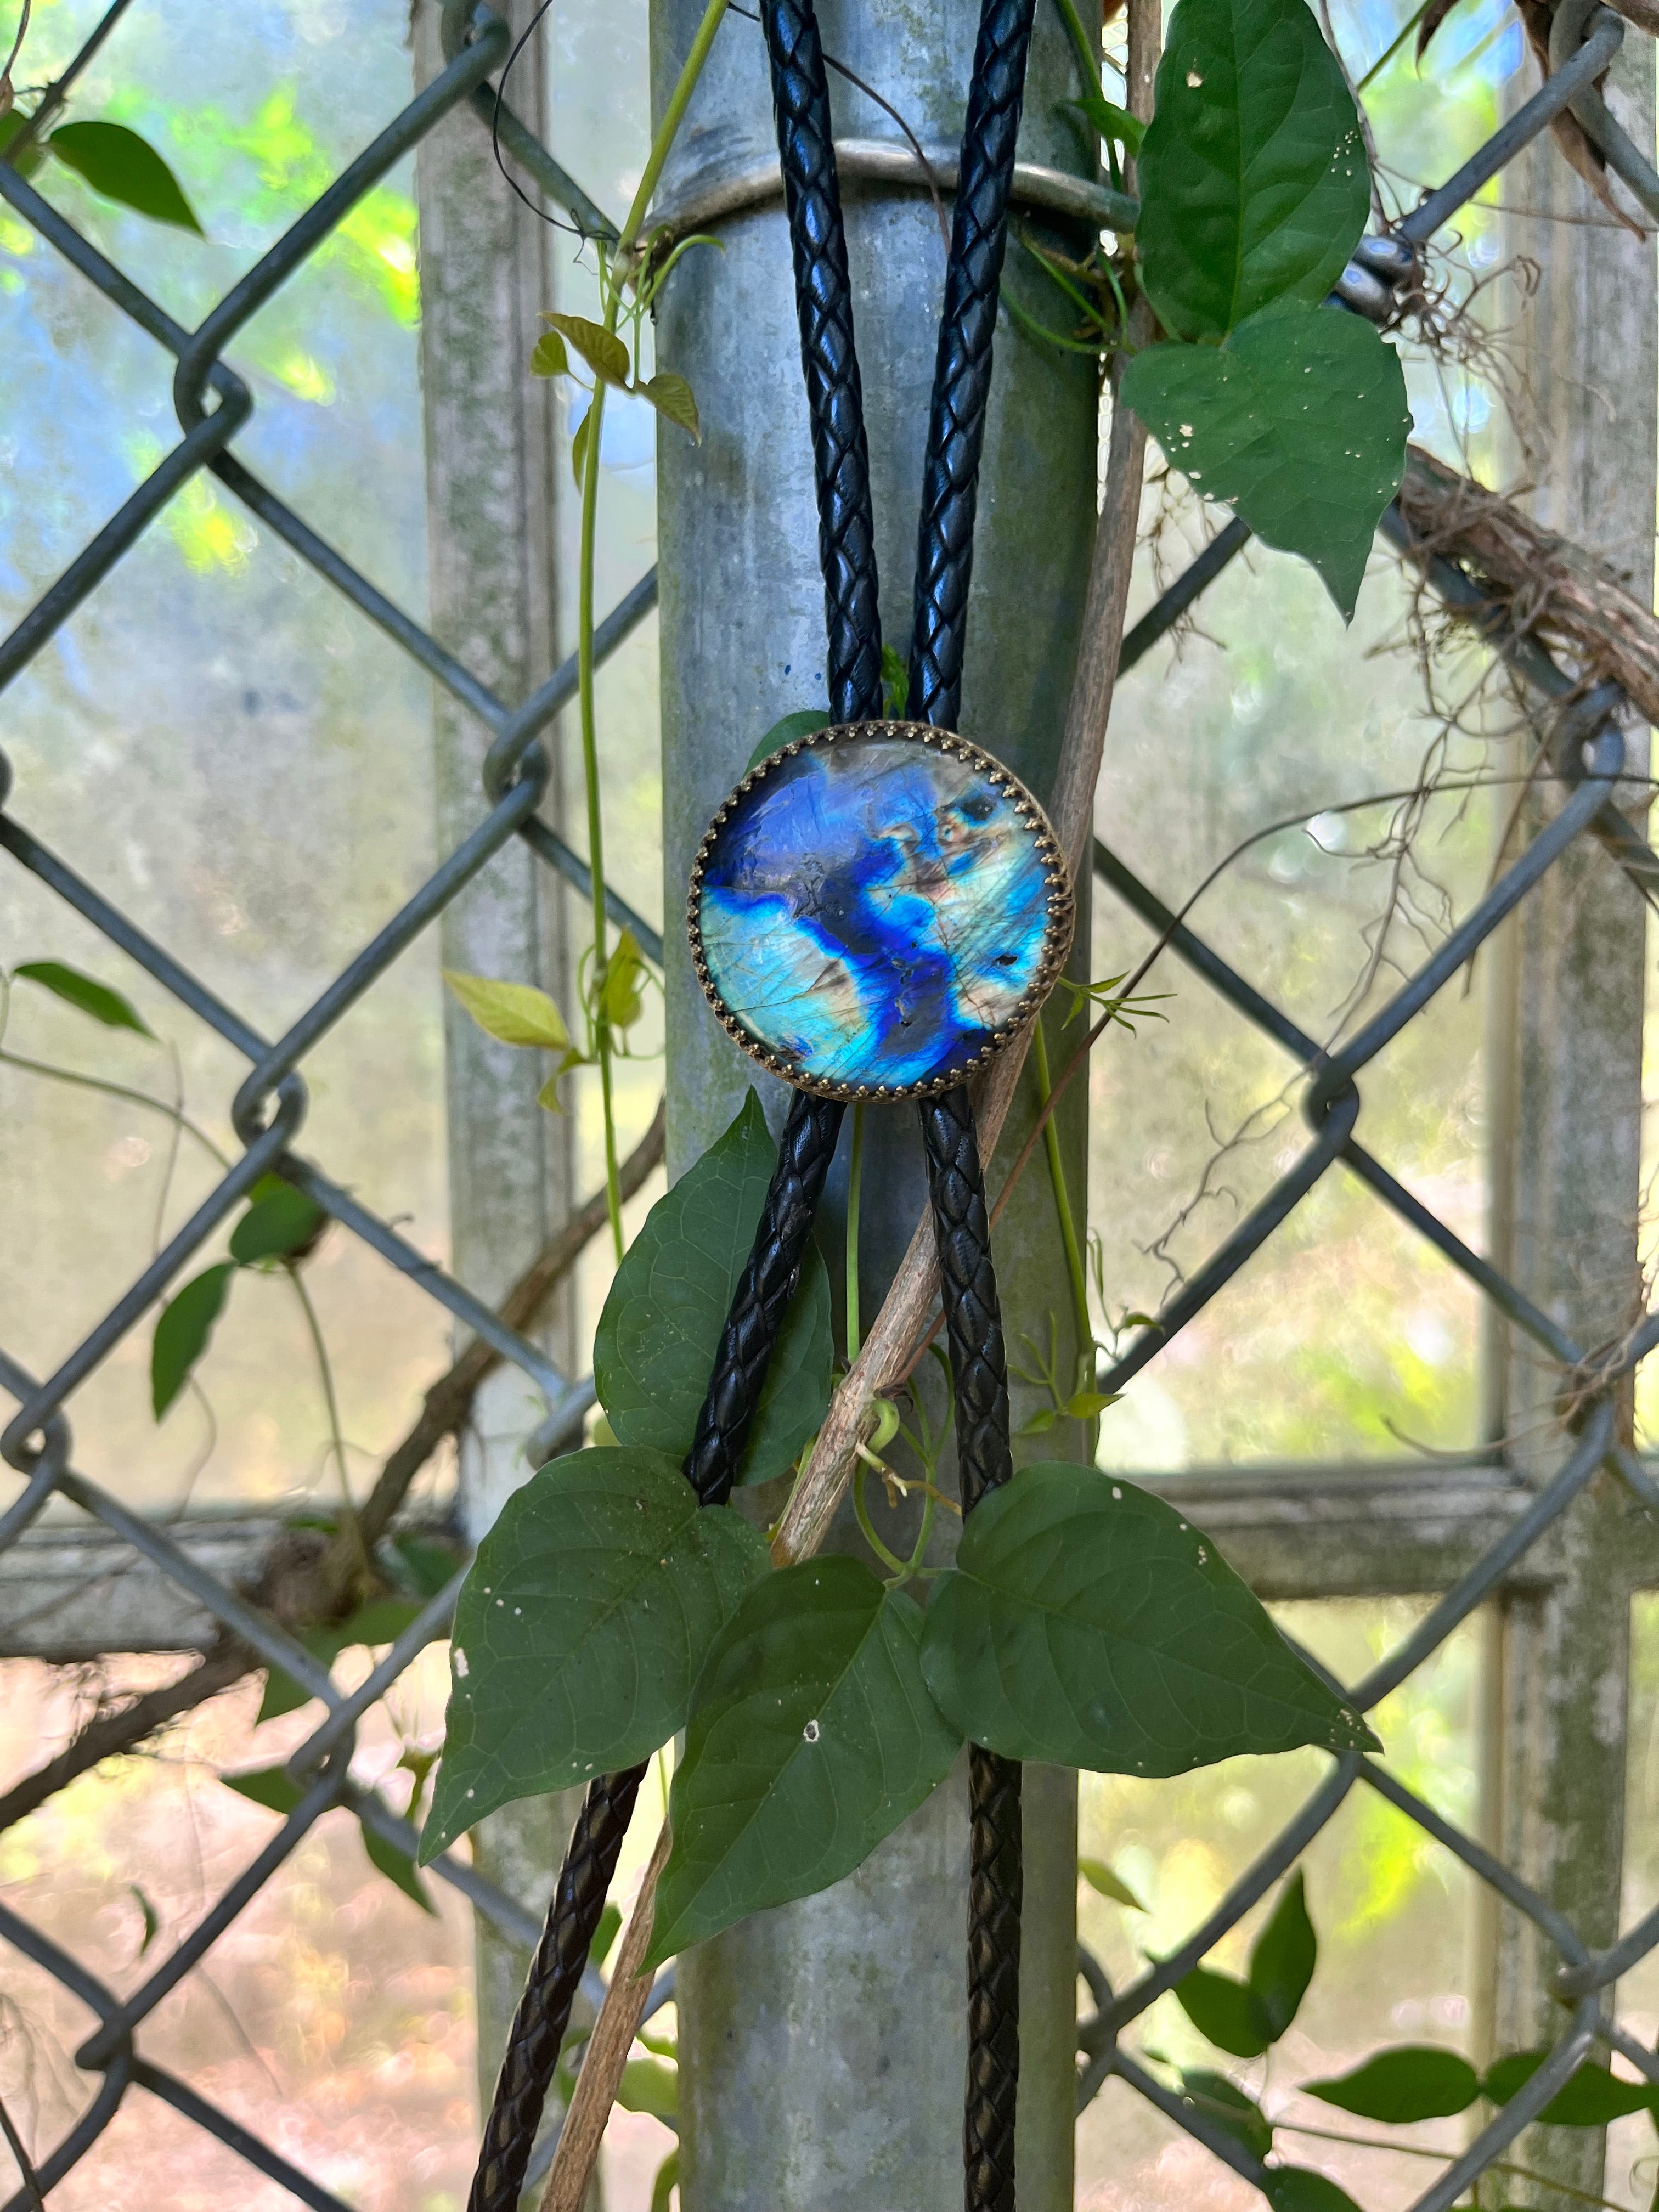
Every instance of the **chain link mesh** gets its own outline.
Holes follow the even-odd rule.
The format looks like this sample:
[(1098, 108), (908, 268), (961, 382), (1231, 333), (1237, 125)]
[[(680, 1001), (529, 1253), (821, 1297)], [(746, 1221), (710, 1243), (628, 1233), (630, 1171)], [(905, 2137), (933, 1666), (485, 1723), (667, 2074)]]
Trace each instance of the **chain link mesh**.
[[(34, 2168), (47, 2193), (88, 2154), (133, 2086), (144, 2087), (318, 2212), (348, 2212), (342, 2200), (139, 2049), (142, 2027), (324, 1815), (344, 1806), (387, 1844), (412, 1853), (416, 1832), (349, 1774), (358, 1720), (448, 1624), (459, 1577), (430, 1601), (354, 1692), (342, 1692), (306, 1646), (151, 1522), (76, 1468), (66, 1407), (264, 1174), (278, 1173), (538, 1384), (550, 1404), (539, 1438), (551, 1450), (575, 1438), (592, 1386), (564, 1376), (529, 1341), (301, 1153), (307, 1055), (501, 848), (517, 836), (584, 894), (586, 865), (536, 811), (550, 773), (539, 736), (576, 691), (574, 657), (516, 708), (494, 695), (272, 493), (230, 450), (254, 412), (253, 395), (222, 356), (235, 334), (398, 159), (457, 104), (468, 103), (555, 202), (597, 230), (604, 220), (520, 120), (498, 107), (489, 79), (508, 52), (509, 32), (486, 6), (448, 4), (446, 19), (465, 37), (447, 65), (191, 332), (175, 322), (3, 161), (0, 198), (100, 293), (175, 356), (179, 441), (0, 645), (0, 690), (41, 652), (180, 489), (205, 469), (491, 731), (476, 826), (283, 1036), (270, 1042), (30, 831), (14, 809), (10, 766), (0, 750), (0, 848), (76, 909), (250, 1064), (230, 1111), (245, 1152), (194, 1214), (47, 1378), (35, 1377), (0, 1346), (0, 1384), (15, 1403), (0, 1450), (22, 1486), (0, 1512), (0, 1551), (14, 1545), (52, 1498), (74, 1504), (327, 1710), (287, 1766), (302, 1796), (275, 1834), (192, 1929), (125, 2000), (3, 1902), (0, 1936), (88, 2006), (99, 2023), (75, 2058), (98, 2082), (78, 2120)], [(1641, 890), (1659, 878), (1659, 860), (1616, 802), (1629, 708), (1610, 684), (1584, 692), (1462, 571), (1424, 548), (1415, 562), (1447, 607), (1470, 621), (1554, 714), (1542, 765), (1562, 792), (1554, 816), (1431, 957), (1346, 1045), (1330, 1056), (1097, 842), (1096, 876), (1206, 981), (1308, 1071), (1309, 1142), (1298, 1159), (1101, 1378), (1114, 1391), (1157, 1358), (1341, 1162), (1454, 1267), (1571, 1382), (1577, 1408), (1557, 1469), (1397, 1649), (1345, 1695), (1366, 1710), (1395, 1689), (1503, 1583), (1607, 1468), (1650, 1510), (1659, 1510), (1659, 1487), (1619, 1432), (1615, 1404), (1637, 1364), (1659, 1344), (1659, 1315), (1649, 1315), (1612, 1350), (1580, 1345), (1421, 1203), (1358, 1140), (1363, 1073), (1581, 838), (1595, 839)], [(1113, 2073), (1249, 2182), (1266, 2185), (1269, 2170), (1241, 2138), (1180, 2098), (1119, 2044), (1121, 2032), (1188, 1972), (1265, 1896), (1358, 1786), (1377, 1791), (1533, 1926), (1558, 1960), (1553, 1983), (1566, 2022), (1547, 2061), (1412, 2209), (1443, 2212), (1486, 2171), (1599, 2044), (1659, 2084), (1659, 2058), (1617, 2024), (1606, 1996), (1620, 1974), (1659, 1943), (1659, 1907), (1599, 1953), (1511, 1870), (1370, 1758), (1347, 1754), (1187, 1942), (1118, 1993), (1087, 1954), (1079, 1962), (1095, 2008), (1078, 2022), (1079, 2112)], [(1352, 309), (1386, 320), (1417, 248), (1567, 107), (1644, 206), (1659, 216), (1659, 179), (1613, 121), (1595, 88), (1624, 33), (1618, 17), (1581, 6), (1549, 82), (1387, 238), (1366, 240), (1337, 289)], [(1169, 629), (1249, 538), (1231, 523), (1125, 641), (1126, 666)], [(451, 1853), (432, 1867), (515, 1942), (534, 1945), (534, 1917)], [(656, 604), (653, 570), (599, 626), (595, 658), (612, 653)], [(611, 912), (659, 963), (661, 935), (611, 891)], [(1411, 556), (1411, 533), (1396, 507), (1382, 533)], [(106, 37), (128, 3), (116, 0), (89, 44)], [(3, 2209), (25, 2212), (33, 2194), (25, 2187)]]

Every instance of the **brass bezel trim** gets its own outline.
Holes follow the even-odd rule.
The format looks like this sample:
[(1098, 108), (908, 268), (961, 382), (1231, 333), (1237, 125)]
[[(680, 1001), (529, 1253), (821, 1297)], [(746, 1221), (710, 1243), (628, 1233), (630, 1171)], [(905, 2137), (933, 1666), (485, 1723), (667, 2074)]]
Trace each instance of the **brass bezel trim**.
[[(884, 720), (826, 726), (781, 749), (754, 765), (721, 803), (702, 841), (691, 868), (687, 909), (687, 927), (694, 969), (716, 1018), (730, 1037), (752, 1059), (792, 1087), (821, 1097), (854, 1102), (921, 1099), (951, 1090), (975, 1074), (1035, 1020), (1070, 955), (1075, 923), (1075, 901), (1068, 869), (1045, 811), (1021, 781), (984, 749), (948, 730), (909, 721)], [(717, 835), (735, 805), (783, 762), (805, 750), (867, 737), (896, 739), (933, 748), (971, 764), (1011, 798), (1016, 811), (1034, 826), (1036, 846), (1048, 885), (1048, 912), (1038, 972), (1009, 1020), (981, 1048), (946, 1072), (919, 1083), (901, 1085), (841, 1083), (803, 1076), (750, 1032), (722, 1000), (710, 976), (703, 951), (699, 911), (702, 879)]]

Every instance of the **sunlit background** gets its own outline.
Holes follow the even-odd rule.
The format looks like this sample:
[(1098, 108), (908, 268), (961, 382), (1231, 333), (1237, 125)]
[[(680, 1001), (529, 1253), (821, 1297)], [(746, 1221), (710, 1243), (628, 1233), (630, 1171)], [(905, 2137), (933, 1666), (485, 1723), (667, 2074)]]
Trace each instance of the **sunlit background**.
[[(268, 1034), (277, 1034), (428, 872), (435, 857), (430, 695), (416, 669), (205, 477), (198, 477), (7, 696), (4, 740), (32, 827)], [(1144, 661), (1120, 692), (1098, 801), (1102, 834), (1171, 906), (1230, 856), (1194, 917), (1240, 969), (1322, 1039), (1374, 1006), (1484, 884), (1503, 796), (1435, 799), (1401, 869), (1390, 826), (1435, 746), (1455, 770), (1492, 766), (1497, 739), (1443, 733), (1409, 636), (1407, 587), (1380, 556), (1346, 631), (1309, 570), (1253, 551), (1207, 594), (1196, 625)], [(440, 1883), (421, 1905), (369, 1866), (353, 1820), (326, 1817), (148, 2029), (155, 2053), (365, 2212), (460, 2212), (477, 2128), (468, 1910)], [(1127, 1472), (1419, 1459), (1480, 1445), (1476, 1299), (1466, 1284), (1339, 1170), (1103, 1421), (1102, 1463)], [(59, 958), (127, 992), (161, 1042), (108, 1030), (20, 985), (0, 1038), (0, 1341), (47, 1372), (212, 1183), (241, 1064), (31, 877), (0, 872), (0, 963)], [(410, 95), (407, 0), (141, 0), (78, 88), (76, 112), (128, 121), (165, 152), (204, 222), (204, 242), (122, 213), (58, 167), (43, 186), (73, 222), (191, 325)], [(258, 398), (246, 458), (367, 575), (418, 618), (426, 598), (416, 216), (409, 163), (394, 171), (237, 338), (229, 356)], [(1094, 1062), (1091, 1177), (1103, 1328), (1152, 1307), (1221, 1239), (1306, 1141), (1288, 1062), (1186, 971), (1164, 963), (1158, 1016), (1108, 1037)], [(270, 1832), (271, 1817), (215, 1778), (284, 1757), (304, 1717), (256, 1724), (252, 1688), (221, 1698), (147, 1755), (89, 1774), (0, 1838), (0, 1894), (121, 1990), (137, 1984), (149, 1946), (186, 1928)], [(148, 471), (173, 435), (169, 359), (9, 216), (0, 212), (0, 623), (15, 621)], [(240, 1280), (196, 1382), (159, 1426), (149, 1413), (147, 1332), (136, 1332), (76, 1398), (76, 1445), (88, 1472), (149, 1512), (325, 1508), (334, 1492), (322, 1382), (305, 1320), (283, 1279)], [(1471, 2026), (1472, 1885), (1455, 1861), (1370, 1793), (1356, 1792), (1307, 1856), (1322, 1966), (1267, 2088), (1289, 2124), (1327, 2129), (1331, 2112), (1290, 2093), (1390, 2039), (1462, 2045)], [(431, 938), (419, 942), (313, 1054), (307, 1149), (434, 1257), (447, 1256), (440, 988)], [(1306, 1753), (1155, 1784), (1083, 1777), (1083, 1850), (1114, 1866), (1143, 1910), (1080, 1889), (1080, 1932), (1117, 1981), (1199, 1920), (1313, 1784), (1321, 1762)], [(1367, 1140), (1387, 1164), (1477, 1249), (1484, 1240), (1481, 967), (1471, 992), (1447, 991), (1366, 1077)], [(445, 1317), (347, 1236), (331, 1237), (308, 1271), (356, 1482), (370, 1477), (448, 1355)], [(1465, 0), (1418, 73), (1407, 46), (1366, 88), (1389, 205), (1407, 204), (1490, 132), (1524, 60), (1519, 26), (1500, 0)], [(645, 0), (560, 0), (550, 15), (550, 143), (603, 206), (625, 207), (645, 155)], [(277, 2207), (287, 2197), (137, 2093), (52, 2202), (67, 2212)], [(1246, 2207), (1255, 2194), (1121, 2086), (1109, 2083), (1079, 2129), (1079, 2206)], [(647, 624), (599, 679), (611, 877), (641, 911), (660, 915), (654, 628)], [(1386, 1704), (1377, 1721), (1396, 1771), (1451, 1819), (1473, 1815), (1480, 1627), (1472, 1622)], [(77, 2002), (9, 1950), (0, 1954), (0, 2093), (37, 2144), (56, 2139), (85, 2098), (69, 2055), (88, 2027)], [(654, 420), (644, 404), (614, 398), (605, 424), (599, 600), (607, 606), (654, 558)], [(21, 1774), (106, 1692), (160, 1679), (182, 1661), (133, 1659), (77, 1672), (7, 1662), (0, 1690), (0, 1763)], [(1637, 1618), (1626, 1921), (1659, 1897), (1659, 1607)], [(1492, 459), (1495, 398), (1476, 377), (1419, 360), (1410, 369), (1418, 438), (1449, 459)], [(1395, 1601), (1291, 1607), (1297, 1634), (1349, 1678), (1399, 1638), (1413, 1607)], [(441, 1739), (445, 1668), (432, 1652), (364, 1730), (361, 1762), (375, 1777)], [(1400, 2152), (1339, 2151), (1312, 2132), (1295, 2142), (1374, 2212), (1405, 2203), (1435, 2166)], [(611, 2212), (643, 2212), (671, 2136), (647, 2116), (614, 2120), (605, 2173)], [(1132, 619), (1214, 523), (1155, 484)], [(88, 0), (37, 0), (20, 81), (48, 79), (91, 26)], [(1356, 78), (1386, 52), (1405, 10), (1369, 0), (1335, 8), (1334, 32)], [(1652, 2198), (1655, 2140), (1645, 2119), (1616, 2130), (1607, 2186), (1621, 2205)], [(1130, 968), (1149, 938), (1107, 893), (1097, 897), (1095, 974)], [(1169, 1998), (1138, 2025), (1144, 2048), (1189, 2064), (1216, 2057)], [(1489, 274), (1504, 251), (1497, 216), (1474, 210), (1453, 252), (1461, 282)], [(185, 1131), (74, 1076), (179, 1097), (200, 1132)], [(649, 1119), (661, 1066), (642, 1061), (623, 1085), (624, 1142)], [(599, 1180), (597, 1103), (576, 1078), (580, 1188)], [(1651, 2040), (1659, 2001), (1651, 1964), (1623, 1990), (1627, 2024)], [(589, 306), (592, 273), (556, 241), (562, 303)], [(1433, 675), (1443, 701), (1474, 689), (1480, 665), (1448, 656)], [(584, 1341), (605, 1287), (598, 1246), (581, 1279)], [(1413, 2131), (1425, 2149), (1462, 2144), (1454, 2120)], [(1218, 1961), (1242, 1965), (1249, 1922)]]

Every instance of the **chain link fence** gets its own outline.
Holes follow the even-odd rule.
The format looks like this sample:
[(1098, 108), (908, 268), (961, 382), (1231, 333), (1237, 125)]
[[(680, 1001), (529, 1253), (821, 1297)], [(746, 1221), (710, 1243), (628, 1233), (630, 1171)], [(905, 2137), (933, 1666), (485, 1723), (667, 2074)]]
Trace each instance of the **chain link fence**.
[[(586, 866), (538, 813), (550, 772), (539, 738), (577, 689), (574, 658), (518, 706), (496, 697), (280, 500), (232, 450), (254, 411), (250, 388), (222, 357), (240, 330), (387, 171), (453, 107), (467, 102), (552, 203), (592, 234), (611, 227), (494, 89), (510, 35), (484, 4), (445, 8), (447, 64), (191, 331), (182, 328), (1, 160), (0, 192), (14, 213), (173, 357), (179, 441), (0, 645), (1, 690), (50, 643), (169, 501), (204, 469), (489, 728), (492, 739), (473, 830), (282, 1036), (271, 1042), (28, 830), (0, 750), (0, 849), (58, 895), (250, 1064), (229, 1113), (245, 1151), (212, 1193), (49, 1376), (37, 1378), (0, 1347), (0, 1383), (16, 1404), (0, 1447), (21, 1486), (0, 1512), (0, 1551), (14, 1546), (52, 1499), (75, 1505), (327, 1711), (287, 1764), (299, 1798), (268, 1844), (125, 2001), (8, 1906), (0, 1904), (0, 1936), (88, 2006), (98, 2023), (74, 2057), (97, 2085), (75, 2125), (26, 2172), (5, 2212), (26, 2212), (89, 2154), (131, 2087), (146, 2089), (318, 2212), (348, 2212), (342, 2200), (142, 2051), (143, 2026), (326, 1812), (344, 1806), (390, 1847), (412, 1853), (416, 1831), (349, 1773), (358, 1722), (448, 1624), (459, 1576), (425, 1606), (355, 1691), (343, 1692), (308, 1649), (167, 1532), (76, 1468), (68, 1410), (76, 1391), (141, 1322), (259, 1178), (273, 1173), (293, 1185), (545, 1393), (549, 1413), (535, 1442), (548, 1455), (575, 1440), (594, 1395), (301, 1153), (307, 1055), (501, 848), (515, 837), (585, 894)], [(1619, 803), (1630, 708), (1613, 686), (1577, 684), (1469, 576), (1422, 546), (1394, 507), (1382, 525), (1452, 615), (1474, 626), (1536, 704), (1537, 773), (1559, 796), (1543, 827), (1427, 961), (1342, 1048), (1328, 1054), (1159, 900), (1105, 844), (1095, 844), (1097, 877), (1184, 962), (1306, 1072), (1307, 1147), (1248, 1217), (1102, 1376), (1102, 1389), (1121, 1389), (1205, 1308), (1340, 1162), (1453, 1265), (1562, 1376), (1560, 1463), (1401, 1644), (1343, 1696), (1366, 1710), (1396, 1688), (1517, 1571), (1605, 1467), (1650, 1511), (1659, 1511), (1659, 1486), (1621, 1435), (1617, 1407), (1636, 1365), (1659, 1344), (1659, 1316), (1647, 1316), (1612, 1349), (1581, 1345), (1410, 1194), (1358, 1139), (1361, 1075), (1582, 839), (1597, 840), (1647, 899), (1659, 885), (1659, 860)], [(1606, 2008), (1618, 1977), (1659, 1943), (1659, 1909), (1599, 1952), (1509, 1867), (1401, 1784), (1379, 1759), (1342, 1757), (1288, 1826), (1178, 1950), (1118, 1992), (1085, 1953), (1079, 1966), (1095, 2006), (1078, 2024), (1079, 2112), (1114, 2073), (1253, 2185), (1267, 2185), (1270, 2170), (1241, 2136), (1167, 2087), (1119, 2043), (1121, 2032), (1226, 1936), (1288, 1869), (1358, 1785), (1377, 1791), (1533, 1927), (1553, 1953), (1564, 2026), (1546, 2063), (1414, 2204), (1413, 2212), (1441, 2212), (1474, 2185), (1599, 2044), (1659, 2085), (1659, 2062)], [(1659, 178), (1613, 118), (1596, 88), (1625, 34), (1622, 21), (1587, 0), (1572, 0), (1555, 15), (1554, 75), (1477, 153), (1389, 234), (1364, 241), (1338, 289), (1346, 306), (1382, 323), (1409, 313), (1415, 258), (1440, 226), (1567, 109), (1649, 211), (1659, 218)], [(1237, 522), (1224, 529), (1125, 641), (1127, 666), (1173, 627), (1249, 538)], [(515, 1942), (535, 1942), (534, 1917), (451, 1852), (432, 1868)], [(611, 653), (655, 606), (654, 571), (599, 626), (596, 656)], [(659, 963), (661, 935), (613, 893), (611, 912)], [(114, 30), (130, 0), (115, 0), (61, 87)]]

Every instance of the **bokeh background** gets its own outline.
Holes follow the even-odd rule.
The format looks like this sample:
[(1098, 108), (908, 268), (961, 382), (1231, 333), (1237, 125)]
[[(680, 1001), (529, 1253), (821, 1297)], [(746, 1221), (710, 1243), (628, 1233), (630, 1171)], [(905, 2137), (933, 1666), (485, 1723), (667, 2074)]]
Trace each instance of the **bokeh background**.
[[(5, 739), (32, 827), (271, 1034), (309, 1000), (434, 863), (432, 701), (420, 673), (205, 478), (197, 478), (7, 696)], [(1502, 769), (1506, 714), (1468, 652), (1420, 657), (1407, 585), (1379, 556), (1350, 629), (1294, 562), (1253, 551), (1204, 599), (1200, 622), (1149, 655), (1119, 693), (1099, 795), (1102, 833), (1171, 905), (1223, 864), (1195, 918), (1305, 1028), (1323, 1037), (1358, 1021), (1484, 884), (1505, 795), (1448, 793), (1401, 814), (1427, 762), (1461, 775)], [(470, 1913), (440, 1884), (424, 1909), (369, 1866), (353, 1820), (329, 1815), (159, 2014), (150, 2034), (162, 2057), (365, 2212), (460, 2212), (477, 2130)], [(1480, 1341), (1473, 1291), (1339, 1170), (1102, 1422), (1101, 1462), (1127, 1473), (1419, 1460), (1480, 1443)], [(0, 1340), (46, 1371), (214, 1179), (207, 1146), (80, 1079), (177, 1094), (216, 1145), (240, 1066), (30, 877), (0, 872), (0, 964), (67, 960), (128, 993), (161, 1042), (105, 1030), (20, 985), (0, 1034)], [(406, 0), (143, 0), (80, 84), (75, 113), (128, 121), (165, 152), (204, 222), (202, 241), (123, 213), (55, 167), (45, 189), (181, 321), (192, 325), (410, 94)], [(248, 459), (368, 575), (419, 618), (426, 599), (416, 221), (409, 167), (395, 170), (236, 340), (231, 357), (258, 393)], [(1093, 1065), (1091, 1221), (1106, 1327), (1152, 1307), (1230, 1229), (1304, 1142), (1285, 1061), (1190, 975), (1164, 962), (1155, 1015), (1104, 1042)], [(0, 1893), (121, 1990), (264, 1838), (271, 1819), (216, 1778), (285, 1756), (307, 1716), (256, 1724), (258, 1690), (245, 1685), (144, 1754), (90, 1773), (0, 1838)], [(152, 465), (172, 434), (168, 359), (20, 225), (0, 213), (0, 623), (15, 619)], [(133, 1335), (78, 1397), (76, 1432), (86, 1466), (149, 1513), (325, 1510), (337, 1480), (310, 1336), (283, 1281), (241, 1280), (194, 1387), (159, 1426), (149, 1414), (146, 1334)], [(1356, 1792), (1307, 1856), (1322, 1968), (1261, 2090), (1284, 2123), (1324, 2129), (1334, 2115), (1294, 2092), (1390, 2039), (1462, 2045), (1471, 2026), (1474, 1899), (1457, 1863), (1370, 1793)], [(427, 1251), (447, 1256), (441, 988), (431, 939), (417, 944), (313, 1056), (309, 1147)], [(1231, 1764), (1181, 1783), (1082, 1778), (1083, 1850), (1113, 1864), (1144, 1911), (1080, 1890), (1081, 1934), (1118, 1980), (1200, 1919), (1314, 1781), (1312, 1757)], [(1445, 1220), (1482, 1244), (1486, 1098), (1480, 967), (1392, 1045), (1366, 1081), (1367, 1141)], [(368, 1478), (448, 1357), (443, 1316), (340, 1236), (308, 1268), (356, 1477)], [(1366, 88), (1386, 197), (1403, 204), (1486, 136), (1531, 66), (1506, 3), (1464, 0), (1419, 73), (1407, 48)], [(549, 14), (549, 143), (604, 206), (625, 206), (645, 156), (645, 0), (560, 0)], [(52, 2202), (65, 2212), (277, 2207), (286, 2197), (138, 2094)], [(1120, 2086), (1108, 2084), (1079, 2133), (1079, 2206), (1243, 2208), (1255, 2194)], [(661, 913), (654, 632), (647, 624), (599, 679), (612, 879), (643, 912)], [(1386, 1704), (1377, 1721), (1396, 1771), (1450, 1818), (1472, 1817), (1482, 1628), (1477, 1619)], [(50, 1978), (0, 1952), (0, 2094), (34, 2142), (54, 2139), (83, 2101), (70, 2056), (88, 2021)], [(31, 1766), (103, 1696), (183, 1668), (163, 1656), (72, 1668), (0, 1662), (0, 1786)], [(600, 599), (607, 605), (653, 558), (654, 418), (618, 397), (605, 416)], [(1659, 1601), (1637, 1616), (1626, 1923), (1659, 1898)], [(1502, 471), (1505, 428), (1494, 376), (1407, 349), (1418, 439), (1446, 456)], [(363, 1731), (362, 1768), (377, 1778), (441, 1740), (446, 1668), (432, 1651)], [(1413, 1608), (1395, 1600), (1287, 1607), (1296, 1634), (1349, 1677), (1398, 1639)], [(1340, 2151), (1310, 2134), (1301, 2145), (1373, 2212), (1405, 2203), (1434, 2167), (1402, 2152)], [(1215, 521), (1155, 478), (1132, 618)], [(643, 2212), (671, 2135), (646, 2115), (618, 2114), (606, 2148), (606, 2203)], [(48, 79), (91, 26), (88, 0), (37, 0), (19, 82)], [(1389, 0), (1338, 0), (1333, 28), (1356, 76), (1385, 52), (1406, 11)], [(1469, 289), (1516, 249), (1496, 209), (1471, 209), (1444, 273)], [(1607, 2186), (1619, 2204), (1648, 2204), (1659, 2165), (1646, 2119), (1617, 2128)], [(1107, 893), (1097, 896), (1095, 974), (1130, 968), (1147, 935)], [(1188, 2065), (1216, 2058), (1170, 1998), (1138, 2024), (1142, 2047)], [(1626, 2023), (1650, 2040), (1659, 2024), (1659, 1967), (1649, 1964), (1622, 1991)], [(581, 1188), (599, 1180), (597, 1100), (573, 1081)], [(624, 1133), (648, 1119), (661, 1071), (648, 1056), (627, 1073)], [(593, 276), (562, 236), (555, 244), (563, 303), (591, 305)], [(580, 1284), (584, 1341), (606, 1285), (597, 1246)], [(1424, 2149), (1461, 2142), (1456, 2120), (1418, 2131)], [(454, 1470), (438, 1462), (425, 1493), (441, 1509)], [(1250, 1922), (1216, 1963), (1242, 1966)]]

